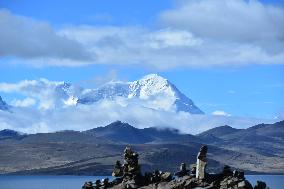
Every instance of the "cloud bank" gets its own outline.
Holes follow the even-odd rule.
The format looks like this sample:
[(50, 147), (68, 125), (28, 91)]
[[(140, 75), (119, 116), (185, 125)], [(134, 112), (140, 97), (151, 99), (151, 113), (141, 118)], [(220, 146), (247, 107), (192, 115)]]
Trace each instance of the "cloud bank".
[(284, 34), (283, 30), (284, 26), (284, 11), (283, 7), (278, 7), (270, 5), (264, 4), (256, 0), (249, 0), (247, 1), (241, 0), (190, 0), (188, 1), (179, 1), (179, 2), (175, 9), (169, 10), (162, 12), (159, 19), (165, 26), (170, 27), (187, 30), (198, 36), (205, 38), (212, 38), (220, 40), (228, 40), (240, 42), (260, 42), (272, 40), (278, 41), (283, 43), (284, 38)]
[(56, 59), (64, 61), (71, 60), (89, 61), (93, 58), (89, 54), (87, 50), (78, 42), (67, 38), (67, 37), (58, 35), (54, 29), (47, 23), (39, 21), (34, 20), (30, 18), (17, 15), (13, 15), (13, 14), (6, 10), (0, 9), (0, 56), (15, 56), (20, 58), (29, 59)]
[(134, 126), (139, 128), (152, 127), (158, 127), (163, 128), (168, 127), (178, 129), (182, 132), (187, 133), (196, 134), (206, 130), (217, 126), (228, 125), (238, 128), (245, 128), (260, 123), (272, 123), (277, 121), (282, 118), (271, 120), (233, 116), (221, 110), (217, 110), (210, 115), (195, 115), (181, 111), (177, 112), (173, 107), (166, 110), (158, 109), (154, 109), (150, 107), (147, 101), (136, 98), (130, 100), (122, 97), (117, 97), (113, 99), (104, 99), (96, 102), (90, 105), (74, 104), (74, 99), (70, 98), (74, 94), (82, 92), (81, 87), (74, 87), (67, 83), (54, 81), (49, 81), (44, 78), (39, 80), (26, 80), (16, 83), (0, 83), (0, 91), (7, 93), (18, 93), (26, 97), (22, 100), (15, 99), (11, 102), (13, 106), (10, 112), (0, 110), (0, 129), (11, 129), (27, 133), (50, 132), (62, 130), (76, 130), (80, 131), (89, 129), (100, 126), (104, 126), (117, 120), (129, 123)]
[[(46, 79), (41, 79), (37, 80), (24, 80), (17, 83), (0, 83), (0, 91), (7, 93), (17, 93), (21, 95), (28, 97), (23, 100), (16, 99), (12, 101), (12, 105), (17, 106), (23, 107), (36, 105), (40, 109), (51, 109), (55, 108), (60, 107), (64, 105), (64, 101), (67, 101), (69, 97), (69, 93), (75, 94), (81, 90), (80, 87), (72, 86), (68, 86), (71, 85), (62, 81), (50, 81)], [(65, 89), (68, 88), (68, 91)]]
[[(22, 59), (14, 61), (36, 66), (83, 66), (91, 64), (132, 65), (160, 70), (164, 70), (176, 68), (199, 68), (222, 67), (241, 66), (253, 64), (284, 64), (284, 7), (264, 4), (256, 0), (251, 1), (241, 0), (191, 0), (189, 1), (177, 1), (177, 6), (169, 10), (164, 11), (158, 16), (155, 29), (135, 26), (103, 26), (99, 27), (85, 25), (65, 27), (55, 30), (50, 25), (4, 11), (0, 11), (0, 35), (3, 42), (0, 46), (0, 55), (5, 56), (14, 56)], [(24, 31), (19, 35), (16, 31)]]
[(152, 127), (166, 128), (165, 127), (178, 129), (182, 132), (187, 133), (196, 134), (214, 127), (224, 125), (230, 125), (237, 128), (244, 128), (264, 122), (265, 123), (271, 123), (278, 120), (264, 120), (253, 118), (249, 118), (217, 115), (219, 116), (207, 115), (194, 115), (183, 112), (177, 112), (161, 111), (155, 110), (132, 104), (125, 107), (113, 101), (101, 101), (92, 105), (87, 105), (71, 106), (67, 108), (48, 110), (44, 111), (30, 108), (21, 108), (13, 109), (13, 113), (2, 111), (0, 111), (0, 130), (8, 128), (27, 133), (50, 132), (62, 130), (78, 130), (80, 131), (106, 125), (114, 121), (119, 120), (129, 123), (134, 126), (139, 128)]

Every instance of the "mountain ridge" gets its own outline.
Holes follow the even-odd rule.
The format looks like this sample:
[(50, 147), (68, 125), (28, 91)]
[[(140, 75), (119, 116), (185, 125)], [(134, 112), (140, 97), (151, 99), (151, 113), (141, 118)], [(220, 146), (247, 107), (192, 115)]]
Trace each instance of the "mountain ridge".
[(122, 142), (130, 144), (134, 144), (157, 143), (163, 143), (163, 141), (168, 140), (167, 142), (177, 143), (182, 141), (183, 140), (187, 142), (198, 142), (196, 141), (200, 140), (193, 135), (187, 134), (182, 134), (175, 130), (167, 128), (160, 128), (152, 127), (140, 129), (136, 128), (135, 127), (128, 124), (129, 123), (124, 123), (120, 121), (117, 121), (103, 127), (98, 127), (90, 130), (84, 131), (83, 132), (91, 135), (97, 137), (101, 137), (118, 142)]
[[(204, 135), (196, 136), (180, 133), (176, 130), (169, 129), (151, 128), (138, 129), (128, 124), (120, 121), (116, 121), (104, 127), (98, 127), (90, 130), (82, 131), (63, 131), (51, 133), (43, 133), (23, 135), (23, 138), (11, 137), (0, 140), (0, 173), (13, 174), (85, 174), (90, 175), (111, 174), (112, 166), (116, 160), (121, 158), (120, 152), (129, 144), (141, 154), (141, 161), (144, 169), (153, 169), (153, 167), (158, 169), (175, 171), (179, 163), (183, 162), (190, 163), (194, 163), (198, 149), (204, 144), (208, 144), (210, 151), (208, 155), (211, 167), (208, 169), (212, 171), (222, 168), (222, 165), (227, 164), (233, 167), (245, 170), (249, 172), (273, 173), (275, 174), (284, 173), (284, 143), (279, 136), (269, 130), (274, 130), (278, 133), (284, 133), (284, 121), (273, 123), (275, 124), (263, 124), (240, 130), (233, 132), (224, 133), (218, 137), (215, 135), (218, 140), (208, 141), (208, 137), (212, 139), (212, 134)], [(259, 135), (256, 131), (260, 129), (266, 129), (268, 135)], [(3, 132), (0, 131), (0, 139)]]

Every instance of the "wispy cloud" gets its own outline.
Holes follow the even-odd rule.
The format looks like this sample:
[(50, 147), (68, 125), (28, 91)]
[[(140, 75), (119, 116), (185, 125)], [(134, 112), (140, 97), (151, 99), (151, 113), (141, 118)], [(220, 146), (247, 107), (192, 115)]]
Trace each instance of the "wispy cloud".
[(231, 116), (231, 114), (224, 112), (226, 111), (219, 110), (215, 110), (217, 111), (212, 112), (212, 115), (217, 116)]
[(236, 94), (236, 91), (234, 90), (228, 90), (227, 92), (230, 94)]
[(36, 104), (36, 100), (32, 98), (26, 97), (28, 98), (22, 99), (24, 100), (14, 99), (11, 103), (11, 105), (17, 107), (27, 107), (34, 106)]
[(89, 88), (95, 88), (99, 87), (104, 84), (113, 81), (118, 80), (118, 74), (116, 70), (114, 69), (110, 69), (112, 70), (109, 70), (105, 73), (95, 75), (89, 79), (79, 81), (78, 84), (79, 85), (84, 87), (85, 86)]

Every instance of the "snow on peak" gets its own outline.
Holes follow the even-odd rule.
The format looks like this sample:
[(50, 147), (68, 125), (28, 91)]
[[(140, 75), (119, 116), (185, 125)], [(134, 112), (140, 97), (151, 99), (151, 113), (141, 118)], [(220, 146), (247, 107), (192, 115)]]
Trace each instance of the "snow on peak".
[(81, 96), (79, 97), (77, 102), (80, 104), (91, 104), (98, 101), (105, 99), (110, 100), (117, 100), (118, 96), (123, 98), (130, 103), (134, 100), (136, 104), (138, 99), (141, 106), (153, 109), (156, 109), (168, 111), (183, 111), (196, 114), (201, 114), (203, 113), (199, 108), (195, 106), (191, 99), (190, 99), (183, 94), (172, 84), (166, 79), (156, 74), (150, 74), (145, 76), (139, 80), (131, 82), (118, 82), (112, 81), (96, 89), (92, 89), (84, 90)]
[(174, 92), (173, 92), (171, 87), (168, 81), (164, 78), (155, 74), (151, 74), (143, 77), (142, 79), (132, 82), (129, 87), (130, 89), (130, 93), (128, 97), (131, 98), (135, 96), (139, 97), (143, 99), (147, 99), (152, 96), (155, 95), (163, 93), (167, 94), (167, 96), (174, 96)]
[(168, 80), (164, 78), (163, 77), (158, 75), (159, 74), (149, 74), (147, 75), (143, 76), (145, 77), (141, 77), (143, 78), (139, 80), (154, 80), (158, 81), (158, 80), (162, 81), (160, 80)]

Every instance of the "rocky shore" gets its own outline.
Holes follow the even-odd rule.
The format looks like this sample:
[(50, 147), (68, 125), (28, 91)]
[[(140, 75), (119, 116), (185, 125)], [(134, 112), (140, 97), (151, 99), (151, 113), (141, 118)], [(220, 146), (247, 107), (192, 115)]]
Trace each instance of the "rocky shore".
[(147, 189), (269, 189), (263, 181), (257, 181), (257, 185), (253, 187), (245, 178), (243, 170), (233, 170), (228, 166), (226, 165), (221, 173), (216, 174), (206, 172), (207, 161), (206, 157), (207, 151), (207, 146), (202, 146), (197, 156), (196, 164), (192, 164), (188, 170), (185, 163), (181, 163), (179, 171), (173, 174), (169, 172), (164, 172), (157, 170), (151, 172), (147, 172), (143, 175), (141, 172), (139, 163), (138, 161), (140, 156), (129, 147), (126, 147), (124, 151), (124, 161), (122, 165), (120, 161), (117, 161), (114, 167), (112, 175), (115, 179), (110, 182), (108, 178), (102, 180), (98, 180), (94, 183), (90, 181), (85, 183), (82, 187), (82, 189), (125, 189), (129, 188), (134, 189), (134, 188)]

